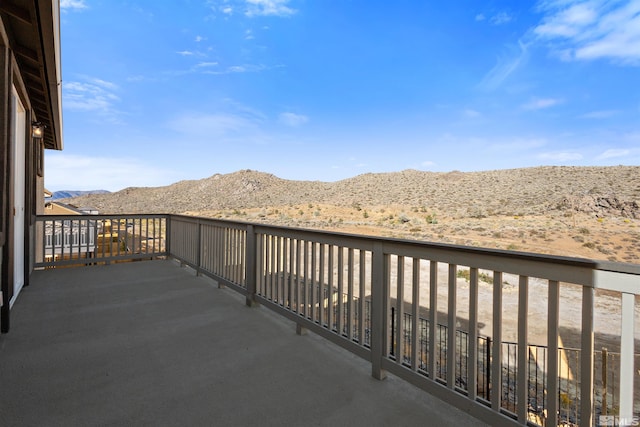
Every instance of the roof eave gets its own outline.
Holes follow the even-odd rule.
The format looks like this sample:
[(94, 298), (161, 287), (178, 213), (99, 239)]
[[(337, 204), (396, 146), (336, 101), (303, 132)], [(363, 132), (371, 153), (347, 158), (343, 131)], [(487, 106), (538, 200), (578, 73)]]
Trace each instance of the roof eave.
[(60, 29), (60, 11), (59, 0), (37, 1), (36, 4), (39, 35), (46, 81), (45, 86), (48, 93), (48, 107), (50, 118), (50, 125), (46, 132), (52, 136), (45, 141), (45, 147), (57, 150), (63, 150), (63, 142), (62, 93), (61, 58)]

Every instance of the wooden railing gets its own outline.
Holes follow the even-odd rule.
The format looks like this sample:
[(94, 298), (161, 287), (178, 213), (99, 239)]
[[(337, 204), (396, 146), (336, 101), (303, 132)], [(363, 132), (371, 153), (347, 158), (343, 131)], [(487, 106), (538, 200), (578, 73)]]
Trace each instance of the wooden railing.
[[(170, 256), (246, 296), (247, 305), (262, 305), (297, 323), (299, 333), (310, 330), (372, 363), (372, 376), (381, 379), (389, 372), (453, 404), (490, 424), (521, 425), (629, 425), (637, 421), (640, 408), (636, 337), (639, 320), (635, 301), (640, 293), (640, 266), (636, 265), (336, 233), (175, 215), (135, 217), (139, 224), (151, 220), (166, 236), (166, 244), (151, 255)], [(595, 354), (604, 344), (617, 355), (615, 363), (606, 365), (607, 372), (616, 374), (603, 386)], [(116, 224), (126, 224), (128, 216), (115, 216)], [(535, 372), (536, 382), (531, 381), (531, 372)]]
[(35, 268), (74, 265), (107, 264), (114, 262), (154, 258), (166, 255), (166, 231), (168, 220), (168, 215), (48, 215), (37, 217), (36, 226), (37, 233)]

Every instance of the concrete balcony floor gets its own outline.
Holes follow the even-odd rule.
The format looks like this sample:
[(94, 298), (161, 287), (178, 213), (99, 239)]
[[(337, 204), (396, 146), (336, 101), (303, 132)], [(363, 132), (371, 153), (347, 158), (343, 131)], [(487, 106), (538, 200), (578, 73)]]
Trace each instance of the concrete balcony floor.
[(481, 425), (479, 421), (391, 375), (383, 382), (371, 377), (369, 363), (313, 334), (297, 336), (294, 324), (263, 307), (250, 309), (244, 305), (244, 297), (229, 289), (218, 289), (214, 282), (170, 261), (146, 261), (107, 266), (36, 271), (13, 307), (10, 334), (0, 336), (0, 424), (4, 426), (141, 425), (155, 426), (264, 425), (364, 426)]

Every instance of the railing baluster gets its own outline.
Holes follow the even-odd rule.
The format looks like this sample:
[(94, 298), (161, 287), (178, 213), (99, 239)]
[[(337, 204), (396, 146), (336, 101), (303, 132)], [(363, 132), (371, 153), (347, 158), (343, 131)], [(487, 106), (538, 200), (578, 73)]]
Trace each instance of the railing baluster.
[(337, 307), (337, 300), (335, 304), (333, 300), (334, 291), (334, 279), (335, 273), (334, 269), (335, 245), (329, 245), (328, 266), (329, 273), (328, 276), (328, 304), (327, 323), (327, 327), (330, 331), (334, 331), (334, 325), (335, 319), (334, 308)]
[(342, 335), (344, 331), (343, 313), (344, 279), (343, 275), (344, 263), (344, 248), (339, 245), (337, 254), (338, 258), (338, 284), (337, 299), (336, 303), (338, 308), (336, 316), (337, 324), (337, 331), (338, 335)]
[(301, 281), (303, 280), (302, 273), (303, 260), (302, 257), (302, 240), (296, 238), (296, 277), (295, 284), (296, 306), (296, 311), (300, 315), (302, 311), (301, 297), (302, 295), (301, 288)]
[(478, 385), (477, 381), (478, 371), (478, 269), (474, 267), (470, 267), (469, 290), (469, 341), (467, 365), (468, 376), (467, 383), (468, 396), (470, 400), (475, 401), (477, 397), (477, 391)]
[(282, 305), (282, 282), (281, 278), (282, 274), (283, 248), (282, 249), (283, 242), (283, 238), (280, 236), (275, 236), (275, 249), (274, 258), (275, 272), (274, 270), (275, 278), (275, 293), (274, 300), (277, 304)]
[(402, 256), (398, 256), (397, 259), (396, 276), (397, 274), (396, 291), (396, 322), (395, 320), (396, 327), (395, 340), (397, 341), (391, 343), (391, 347), (395, 349), (396, 363), (402, 365), (403, 363), (404, 349), (404, 333), (403, 329), (404, 317), (404, 268), (405, 258)]
[(353, 339), (353, 326), (354, 284), (354, 252), (353, 248), (348, 248), (347, 269), (347, 292), (348, 296), (347, 305), (347, 337), (351, 342)]
[(420, 307), (420, 259), (414, 257), (412, 260), (412, 313), (411, 336), (411, 368), (413, 371), (417, 371), (419, 366), (418, 357), (419, 357), (418, 348), (420, 345), (419, 337), (420, 329), (419, 325)]
[(429, 330), (428, 369), (429, 369), (428, 373), (431, 379), (435, 381), (437, 377), (436, 343), (437, 325), (437, 299), (438, 263), (435, 261), (430, 261), (430, 280), (429, 289), (430, 293), (429, 314)]
[(365, 344), (365, 321), (366, 277), (366, 252), (360, 248), (359, 255), (360, 253), (359, 270), (359, 295), (358, 326), (359, 330), (358, 335), (358, 340), (361, 346)]
[(389, 278), (389, 256), (383, 253), (383, 243), (375, 242), (373, 247), (371, 273), (372, 278), (371, 289), (372, 293), (371, 310), (371, 348), (372, 376), (380, 381), (386, 377), (386, 373), (382, 366), (382, 360), (387, 357), (388, 312), (388, 305), (387, 286)]
[(257, 269), (259, 273), (259, 285), (258, 289), (260, 295), (266, 297), (266, 289), (267, 285), (266, 283), (267, 271), (266, 273), (267, 265), (267, 260), (266, 256), (267, 252), (267, 237), (263, 234), (259, 234), (256, 240), (256, 256), (258, 260)]
[(621, 315), (620, 358), (620, 375), (619, 398), (620, 418), (621, 422), (626, 424), (631, 425), (633, 420), (634, 404), (634, 378), (636, 374), (634, 367), (634, 335), (635, 313), (635, 295), (624, 291), (621, 296)]
[(457, 265), (453, 264), (449, 264), (448, 287), (448, 303), (447, 316), (448, 320), (447, 353), (446, 379), (447, 385), (450, 389), (454, 389), (456, 384), (456, 331), (457, 309)]
[(493, 411), (500, 411), (502, 392), (502, 356), (501, 352), (502, 338), (502, 273), (494, 270), (493, 285), (493, 310), (492, 323), (493, 321), (492, 354), (493, 360), (488, 361), (491, 367), (491, 377), (490, 381), (491, 387), (491, 391), (490, 400)]
[(253, 225), (247, 225), (246, 234), (246, 253), (245, 272), (247, 293), (246, 300), (246, 306), (252, 306), (256, 305), (256, 301), (255, 297), (256, 293), (256, 273), (259, 267), (259, 257), (256, 255), (258, 239), (257, 239)]
[(287, 270), (288, 279), (287, 282), (287, 298), (288, 302), (286, 306), (291, 310), (295, 307), (294, 294), (294, 287), (295, 273), (294, 275), (296, 261), (295, 254), (295, 239), (288, 239), (289, 251), (289, 262)]
[(547, 335), (547, 411), (547, 416), (546, 425), (551, 426), (556, 426), (558, 422), (558, 401), (559, 397), (558, 380), (558, 364), (559, 360), (558, 355), (559, 352), (558, 347), (559, 342), (558, 338), (559, 310), (559, 285), (558, 281), (550, 280), (548, 286), (548, 312)]
[[(325, 257), (326, 245), (324, 244), (320, 244), (319, 253), (319, 269), (318, 302), (319, 300), (318, 309), (318, 323), (322, 326), (324, 325), (325, 317), (325, 298), (324, 294), (325, 284), (325, 275), (326, 255)], [(326, 304), (328, 309), (330, 306), (331, 297), (332, 296), (328, 295)]]
[(305, 240), (304, 243), (304, 285), (303, 289), (304, 297), (304, 308), (303, 306), (304, 314), (303, 312), (305, 318), (310, 318), (310, 298), (309, 294), (310, 278), (311, 271), (310, 271), (309, 248), (309, 242)]
[(316, 322), (317, 312), (316, 306), (317, 302), (316, 301), (317, 295), (316, 291), (317, 265), (317, 243), (311, 241), (311, 258), (312, 256), (311, 265), (311, 287), (310, 291), (311, 307), (311, 318), (312, 322)]
[(517, 379), (516, 383), (517, 387), (517, 411), (518, 421), (522, 424), (526, 424), (527, 420), (528, 402), (528, 388), (527, 375), (528, 353), (528, 286), (529, 278), (526, 276), (519, 276), (518, 303), (518, 330)]

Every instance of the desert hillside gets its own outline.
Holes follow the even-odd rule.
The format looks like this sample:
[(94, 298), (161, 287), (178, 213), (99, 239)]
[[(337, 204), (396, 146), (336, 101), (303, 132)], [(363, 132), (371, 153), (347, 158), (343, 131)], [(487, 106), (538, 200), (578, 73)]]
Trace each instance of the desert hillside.
[(545, 253), (639, 263), (640, 256), (640, 166), (618, 166), (614, 167), (544, 167), (478, 172), (457, 172), (441, 173), (410, 170), (392, 173), (370, 173), (335, 182), (285, 180), (270, 174), (248, 170), (191, 181), (182, 181), (165, 187), (147, 188), (128, 188), (115, 193), (87, 195), (69, 200), (73, 204), (97, 208), (102, 213), (180, 213), (309, 228), (335, 229), (340, 231)]

